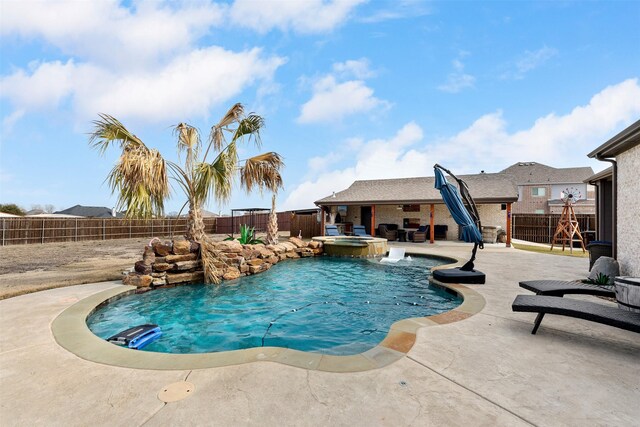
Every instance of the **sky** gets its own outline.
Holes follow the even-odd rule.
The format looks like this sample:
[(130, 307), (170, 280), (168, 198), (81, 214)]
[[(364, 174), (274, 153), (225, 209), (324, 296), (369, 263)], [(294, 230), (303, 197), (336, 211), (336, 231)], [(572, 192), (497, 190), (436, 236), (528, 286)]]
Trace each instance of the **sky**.
[[(347, 188), (354, 180), (430, 176), (436, 162), (458, 174), (500, 171), (517, 162), (539, 162), (555, 167), (591, 166), (596, 173), (610, 165), (587, 158), (587, 154), (640, 117), (640, 1), (568, 1), (516, 2), (312, 0), (228, 1), (72, 1), (0, 0), (0, 203), (15, 203), (26, 209), (50, 203), (60, 210), (76, 205), (115, 207), (116, 199), (104, 179), (120, 155), (115, 147), (102, 155), (88, 145), (88, 136), (99, 113), (109, 113), (168, 160), (178, 161), (172, 127), (184, 121), (198, 128), (204, 137), (236, 101), (265, 118), (261, 150), (245, 143), (239, 151), (243, 159), (267, 150), (280, 153), (286, 165), (282, 172), (285, 187), (277, 194), (277, 210), (313, 208), (314, 201)], [(237, 188), (226, 205), (212, 200), (205, 209), (224, 214), (235, 208), (270, 207), (271, 194), (247, 193)], [(176, 183), (165, 211), (177, 212), (186, 200)]]

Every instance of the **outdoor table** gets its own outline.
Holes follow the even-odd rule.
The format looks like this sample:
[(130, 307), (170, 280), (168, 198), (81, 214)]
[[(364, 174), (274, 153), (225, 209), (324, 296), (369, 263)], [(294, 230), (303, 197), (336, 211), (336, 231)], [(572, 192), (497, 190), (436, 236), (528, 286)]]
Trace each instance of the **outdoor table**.
[(406, 230), (402, 229), (398, 229), (397, 231), (398, 237), (398, 241), (402, 242), (406, 242), (406, 237), (407, 233)]

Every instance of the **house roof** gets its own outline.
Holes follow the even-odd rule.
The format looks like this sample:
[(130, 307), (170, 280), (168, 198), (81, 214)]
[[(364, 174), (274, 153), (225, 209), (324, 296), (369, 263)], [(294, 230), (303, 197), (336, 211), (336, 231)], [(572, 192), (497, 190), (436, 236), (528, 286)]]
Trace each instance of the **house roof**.
[[(112, 209), (105, 207), (84, 206), (76, 205), (67, 209), (55, 212), (55, 214), (63, 214), (86, 217), (105, 218), (113, 218)], [(124, 215), (117, 213), (116, 217), (121, 217)]]
[[(440, 193), (434, 186), (435, 177), (415, 177), (413, 178), (383, 179), (377, 180), (357, 180), (348, 188), (335, 194), (316, 201), (316, 205), (349, 205), (372, 204), (439, 204), (443, 203)], [(516, 184), (510, 176), (503, 174), (482, 174), (458, 176), (467, 183), (471, 195), (477, 203), (504, 203), (517, 201), (518, 196)]]
[(41, 213), (39, 214), (27, 214), (26, 217), (33, 218), (82, 218), (81, 216), (75, 215), (64, 214), (50, 213)]
[(603, 180), (603, 179), (607, 180), (611, 180), (613, 172), (613, 167), (611, 166), (595, 174), (583, 181), (586, 183), (591, 183), (597, 181)]
[(614, 157), (640, 144), (640, 119), (628, 127), (588, 154), (588, 157), (592, 158), (603, 157)]
[(500, 172), (513, 176), (517, 185), (550, 184), (564, 184), (581, 183), (594, 173), (592, 167), (556, 168), (534, 162), (517, 162)]

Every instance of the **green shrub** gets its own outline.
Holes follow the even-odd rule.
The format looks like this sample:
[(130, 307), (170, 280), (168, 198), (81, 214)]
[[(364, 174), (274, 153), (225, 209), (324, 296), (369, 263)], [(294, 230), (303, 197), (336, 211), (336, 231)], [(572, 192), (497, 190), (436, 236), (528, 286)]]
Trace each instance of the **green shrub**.
[[(255, 228), (243, 224), (240, 228), (240, 237), (237, 239), (239, 243), (244, 244), (265, 244), (262, 240), (255, 238)], [(228, 236), (224, 241), (235, 240), (232, 236)]]
[(23, 216), (27, 213), (26, 212), (16, 204), (0, 204), (0, 212), (16, 215)]

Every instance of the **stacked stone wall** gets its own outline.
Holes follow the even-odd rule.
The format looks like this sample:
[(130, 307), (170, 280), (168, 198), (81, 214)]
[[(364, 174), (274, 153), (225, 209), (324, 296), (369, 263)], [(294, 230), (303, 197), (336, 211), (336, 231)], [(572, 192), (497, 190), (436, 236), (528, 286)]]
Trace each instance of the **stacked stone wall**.
[[(133, 272), (127, 273), (123, 279), (124, 284), (148, 289), (173, 286), (183, 284), (204, 282), (204, 272), (200, 252), (200, 245), (181, 237), (168, 242), (154, 241), (151, 245), (144, 248), (143, 259), (135, 263)], [(292, 236), (289, 241), (274, 245), (257, 244), (253, 245), (243, 245), (236, 241), (226, 241), (211, 243), (218, 256), (214, 263), (215, 267), (219, 270), (222, 280), (234, 280), (244, 276), (260, 273), (266, 271), (279, 262), (289, 259), (296, 259), (317, 256), (323, 253), (322, 243), (317, 241), (305, 242)]]

